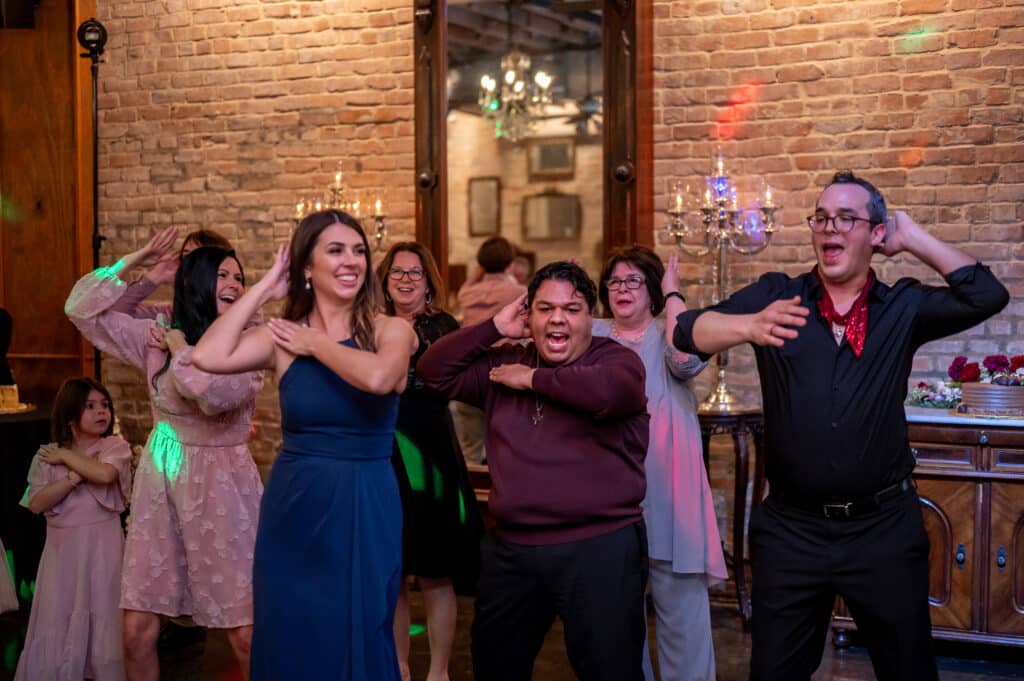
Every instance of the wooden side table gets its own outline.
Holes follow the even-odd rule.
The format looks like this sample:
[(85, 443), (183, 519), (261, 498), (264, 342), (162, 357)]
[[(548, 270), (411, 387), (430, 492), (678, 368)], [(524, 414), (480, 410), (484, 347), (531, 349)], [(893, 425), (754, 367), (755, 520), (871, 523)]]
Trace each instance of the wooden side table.
[(763, 442), (764, 422), (762, 413), (758, 408), (727, 413), (698, 413), (703, 447), (704, 462), (710, 480), (709, 449), (711, 437), (715, 435), (731, 435), (734, 447), (735, 467), (734, 500), (732, 538), (733, 555), (726, 552), (726, 561), (733, 568), (736, 586), (738, 605), (744, 628), (748, 628), (752, 613), (751, 602), (746, 576), (746, 491), (749, 473), (749, 463), (748, 436), (753, 436), (757, 463), (752, 502), (754, 508), (760, 503), (764, 486)]

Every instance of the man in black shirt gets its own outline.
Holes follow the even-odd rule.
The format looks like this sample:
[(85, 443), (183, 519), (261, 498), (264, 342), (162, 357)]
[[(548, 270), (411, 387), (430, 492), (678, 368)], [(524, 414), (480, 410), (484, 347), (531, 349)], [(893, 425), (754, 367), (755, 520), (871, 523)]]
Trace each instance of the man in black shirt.
[[(887, 235), (885, 200), (871, 183), (846, 172), (835, 174), (808, 221), (818, 266), (797, 278), (771, 272), (715, 306), (681, 314), (673, 341), (679, 350), (705, 357), (742, 343), (753, 344), (760, 377), (765, 418), (766, 468), (771, 494), (751, 515), (750, 536), (753, 576), (752, 680), (807, 681), (820, 662), (835, 594), (843, 596), (869, 651), (878, 680), (938, 679), (931, 646), (928, 594), (928, 541), (911, 474), (914, 467), (903, 406), (914, 353), (922, 344), (972, 327), (1001, 310), (1008, 302), (1008, 292), (984, 265), (918, 227), (905, 213), (896, 213), (895, 229)], [(869, 265), (874, 251), (889, 257), (906, 251), (942, 274), (949, 286), (934, 288), (906, 278), (889, 287), (876, 279)]]

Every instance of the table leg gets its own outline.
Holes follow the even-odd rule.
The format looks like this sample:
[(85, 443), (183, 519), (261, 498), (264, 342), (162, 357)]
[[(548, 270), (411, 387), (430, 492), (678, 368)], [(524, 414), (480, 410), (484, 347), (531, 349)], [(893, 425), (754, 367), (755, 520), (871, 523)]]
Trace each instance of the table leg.
[(734, 567), (738, 604), (744, 628), (748, 628), (752, 613), (751, 602), (746, 581), (746, 549), (745, 545), (746, 491), (749, 473), (749, 455), (747, 441), (748, 430), (739, 427), (732, 435), (734, 443), (735, 457), (734, 517), (733, 530), (733, 545)]

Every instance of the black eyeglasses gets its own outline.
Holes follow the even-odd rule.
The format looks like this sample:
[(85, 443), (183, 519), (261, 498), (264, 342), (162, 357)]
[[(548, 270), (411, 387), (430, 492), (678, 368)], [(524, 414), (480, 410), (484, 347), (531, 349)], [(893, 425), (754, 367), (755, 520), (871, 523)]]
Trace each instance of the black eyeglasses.
[(398, 281), (402, 280), (406, 275), (412, 281), (420, 281), (424, 275), (424, 270), (416, 268), (406, 270), (396, 267), (389, 270), (388, 275), (390, 279)]
[(851, 231), (858, 221), (870, 223), (873, 222), (869, 219), (848, 215), (838, 215), (830, 217), (822, 214), (823, 215), (813, 215), (807, 216), (807, 223), (812, 232), (819, 233), (824, 232), (827, 227), (829, 222), (832, 222), (835, 230), (840, 233), (845, 233)]
[(606, 281), (605, 284), (608, 289), (613, 291), (620, 290), (623, 285), (628, 289), (634, 290), (640, 288), (644, 283), (644, 278), (639, 276), (630, 276), (624, 279), (613, 278)]

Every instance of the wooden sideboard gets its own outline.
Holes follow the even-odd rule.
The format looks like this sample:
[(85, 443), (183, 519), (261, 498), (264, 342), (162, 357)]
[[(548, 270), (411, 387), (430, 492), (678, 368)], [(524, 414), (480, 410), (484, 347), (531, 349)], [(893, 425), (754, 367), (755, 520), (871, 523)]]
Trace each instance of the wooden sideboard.
[[(1024, 421), (1006, 421), (956, 417), (942, 411), (908, 408), (909, 437), (918, 464), (914, 473), (930, 543), (930, 575), (929, 596), (934, 637), (940, 639), (1024, 647)], [(833, 622), (836, 644), (841, 646), (848, 642), (847, 630), (856, 629), (840, 601)]]

